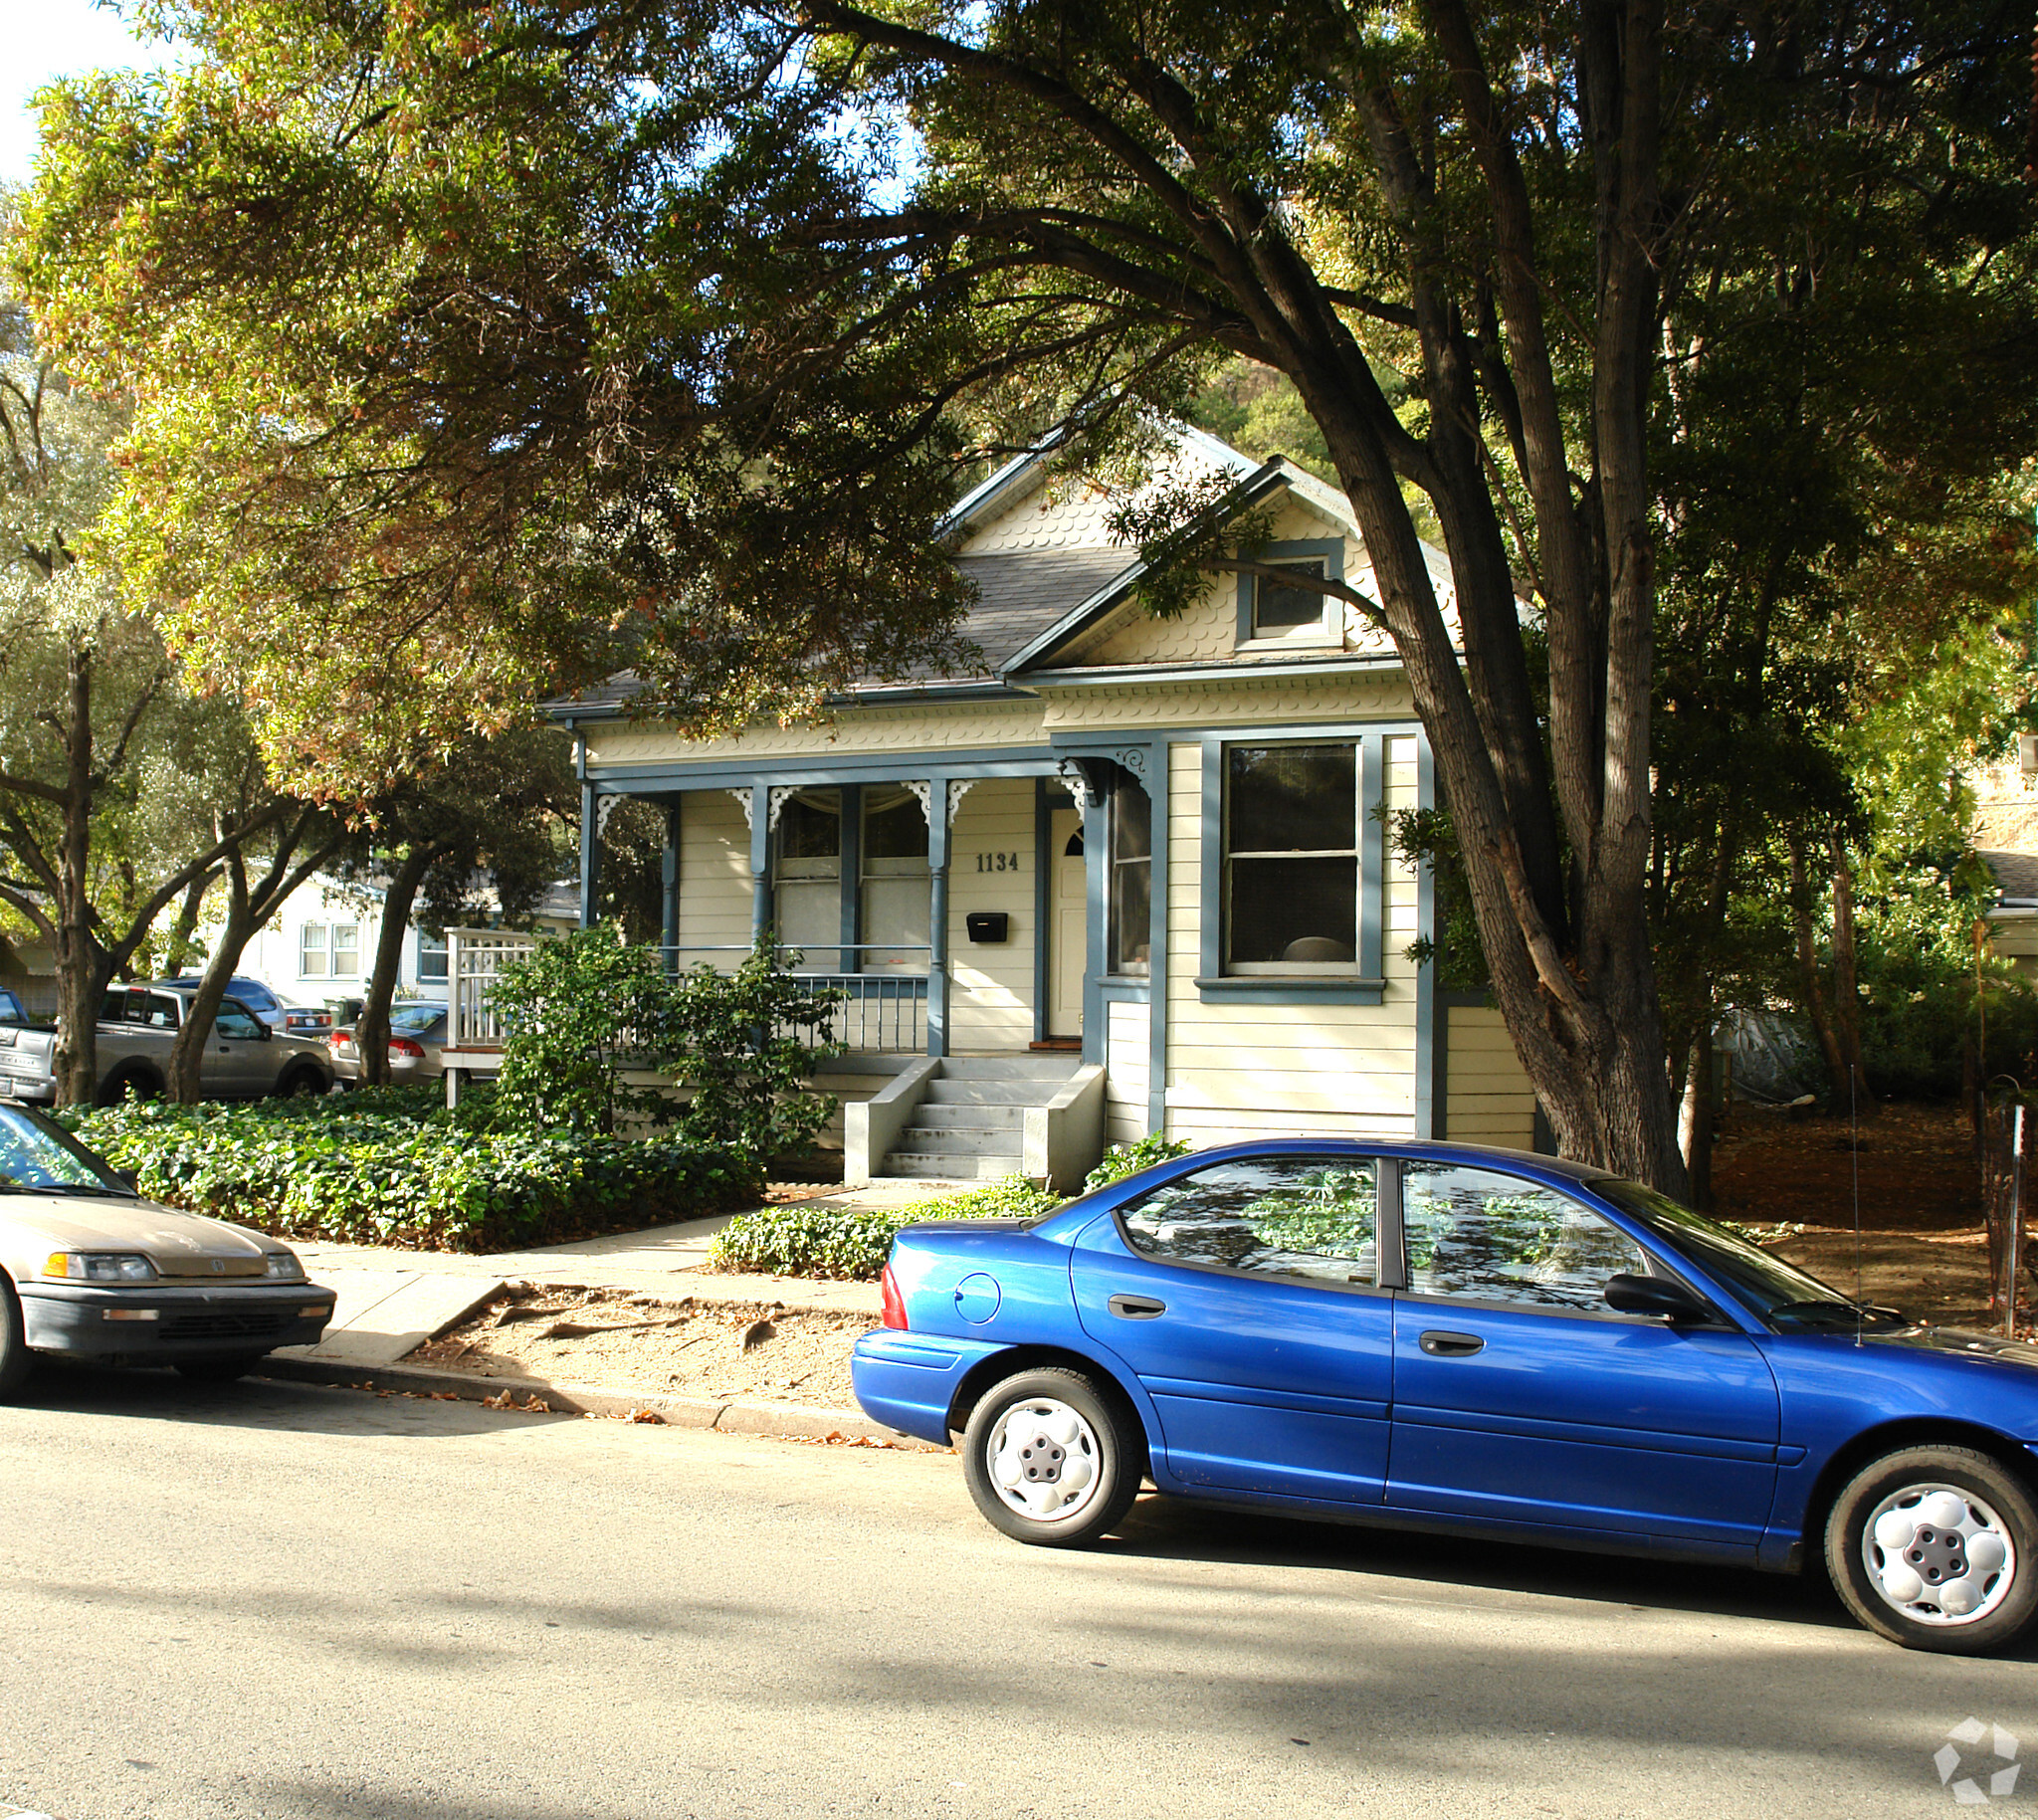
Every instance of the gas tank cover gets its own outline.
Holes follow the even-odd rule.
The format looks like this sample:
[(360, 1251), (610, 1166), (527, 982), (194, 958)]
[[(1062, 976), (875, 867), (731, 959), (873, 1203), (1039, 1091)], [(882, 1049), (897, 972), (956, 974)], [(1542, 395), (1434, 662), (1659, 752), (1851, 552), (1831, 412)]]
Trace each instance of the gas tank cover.
[(989, 1321), (997, 1313), (1001, 1304), (1001, 1290), (997, 1281), (985, 1272), (973, 1272), (960, 1281), (953, 1292), (954, 1302), (957, 1312), (964, 1320), (977, 1324)]

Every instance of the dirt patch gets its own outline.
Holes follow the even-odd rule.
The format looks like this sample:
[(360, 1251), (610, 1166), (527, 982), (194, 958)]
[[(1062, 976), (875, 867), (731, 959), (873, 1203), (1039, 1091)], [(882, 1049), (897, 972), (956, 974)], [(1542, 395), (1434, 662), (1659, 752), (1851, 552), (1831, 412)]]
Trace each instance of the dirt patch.
[(1990, 1325), (1978, 1165), (1966, 1116), (1958, 1108), (1885, 1106), (1877, 1117), (1860, 1122), (1857, 1145), (1847, 1117), (1795, 1117), (1789, 1112), (1736, 1107), (1715, 1149), (1715, 1213), (1751, 1231), (1764, 1246), (1846, 1293), (1855, 1292), (1857, 1164), (1860, 1217), (1859, 1278), (1863, 1297), (1922, 1317), (1961, 1325)]
[(867, 1315), (789, 1312), (780, 1305), (719, 1302), (699, 1298), (661, 1299), (631, 1291), (548, 1287), (508, 1294), (450, 1332), (416, 1349), (405, 1361), (489, 1376), (510, 1376), (634, 1388), (680, 1396), (795, 1403), (830, 1408), (854, 1408), (848, 1360), (856, 1337), (874, 1323)]

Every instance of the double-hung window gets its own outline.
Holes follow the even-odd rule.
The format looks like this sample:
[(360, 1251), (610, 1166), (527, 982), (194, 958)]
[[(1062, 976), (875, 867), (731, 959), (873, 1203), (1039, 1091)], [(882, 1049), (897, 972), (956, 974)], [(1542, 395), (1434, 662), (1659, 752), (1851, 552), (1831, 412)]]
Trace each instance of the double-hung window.
[(446, 983), (449, 977), (449, 943), (443, 931), (436, 936), (428, 930), (420, 928), (418, 932), (417, 963), (417, 976), (420, 983)]
[(863, 792), (860, 897), (863, 971), (924, 972), (928, 965), (930, 868), (926, 814), (918, 800), (905, 788), (866, 787)]
[(1225, 749), (1223, 884), (1224, 973), (1242, 975), (1356, 975), (1357, 967), (1362, 837), (1358, 747), (1351, 741), (1316, 743), (1232, 744)]
[(1121, 772), (1110, 799), (1110, 856), (1109, 972), (1137, 977), (1148, 975), (1151, 922), (1151, 802), (1145, 789), (1128, 773)]
[(806, 970), (835, 972), (841, 965), (842, 792), (833, 788), (802, 788), (783, 800), (774, 832), (774, 916), (778, 940), (800, 954), (799, 965)]
[(300, 978), (354, 978), (359, 972), (359, 924), (355, 922), (338, 923), (306, 922), (300, 929)]

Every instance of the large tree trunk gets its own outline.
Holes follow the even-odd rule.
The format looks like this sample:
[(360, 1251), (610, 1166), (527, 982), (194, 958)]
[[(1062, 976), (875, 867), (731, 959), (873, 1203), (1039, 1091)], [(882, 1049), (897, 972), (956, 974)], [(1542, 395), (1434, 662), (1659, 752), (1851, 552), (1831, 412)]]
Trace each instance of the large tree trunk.
[(1789, 839), (1790, 867), (1790, 900), (1801, 988), (1806, 1016), (1810, 1021), (1836, 1097), (1845, 1094), (1847, 1080), (1847, 1064), (1828, 1006), (1819, 962), (1802, 839), (1794, 834)]
[(98, 1090), (97, 1022), (110, 966), (95, 935), (89, 888), (90, 830), (93, 802), (92, 657), (90, 651), (74, 642), (68, 656), (65, 712), (66, 773), (57, 872), (57, 910), (54, 960), (58, 991), (57, 1100), (60, 1105), (93, 1105)]
[(1852, 1112), (1860, 1118), (1875, 1118), (1880, 1108), (1869, 1086), (1862, 1040), (1854, 905), (1854, 877), (1850, 854), (1836, 829), (1829, 838), (1833, 897), (1832, 944), (1834, 969), (1832, 1020), (1836, 1047), (1845, 1074), (1836, 1078), (1836, 1085), (1845, 1096)]
[(376, 950), (361, 1011), (355, 1025), (355, 1046), (360, 1059), (361, 1081), (368, 1085), (384, 1085), (390, 1078), (388, 1061), (389, 1011), (400, 966), (403, 941), (418, 891), (439, 849), (421, 842), (409, 848), (389, 883), (383, 903)]

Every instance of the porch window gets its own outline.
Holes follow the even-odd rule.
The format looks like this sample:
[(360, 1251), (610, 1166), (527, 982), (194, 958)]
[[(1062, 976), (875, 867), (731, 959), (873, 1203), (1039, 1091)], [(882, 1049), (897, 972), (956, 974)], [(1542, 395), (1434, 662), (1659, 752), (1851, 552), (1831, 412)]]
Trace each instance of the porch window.
[(917, 797), (903, 788), (868, 787), (863, 792), (860, 905), (864, 970), (925, 971), (928, 961), (930, 880), (927, 821)]
[(842, 797), (839, 789), (802, 789), (783, 802), (774, 836), (773, 899), (777, 936), (784, 945), (799, 951), (803, 970), (840, 971), (842, 837)]
[(1145, 788), (1121, 772), (1110, 798), (1110, 899), (1108, 971), (1118, 975), (1146, 976), (1149, 971), (1151, 877), (1151, 804)]
[(321, 978), (327, 975), (327, 925), (321, 922), (306, 922), (300, 926), (300, 976), (306, 978)]
[(1238, 744), (1227, 747), (1224, 805), (1224, 971), (1242, 975), (1354, 975), (1356, 971), (1361, 840), (1357, 748), (1352, 742), (1311, 744)]

